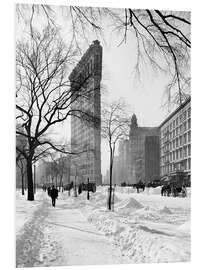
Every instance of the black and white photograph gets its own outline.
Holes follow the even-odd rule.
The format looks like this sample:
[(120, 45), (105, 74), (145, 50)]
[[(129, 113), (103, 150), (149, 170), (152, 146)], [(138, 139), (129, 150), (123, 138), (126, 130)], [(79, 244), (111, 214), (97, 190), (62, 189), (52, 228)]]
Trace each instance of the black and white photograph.
[(178, 263), (189, 263), (191, 259), (191, 186), (193, 180), (191, 169), (191, 12), (183, 9), (140, 9), (135, 1), (131, 7), (104, 7), (70, 5), (68, 1), (64, 5), (39, 3), (15, 3), (15, 10), (15, 151), (15, 248), (15, 268), (99, 265), (106, 265)]

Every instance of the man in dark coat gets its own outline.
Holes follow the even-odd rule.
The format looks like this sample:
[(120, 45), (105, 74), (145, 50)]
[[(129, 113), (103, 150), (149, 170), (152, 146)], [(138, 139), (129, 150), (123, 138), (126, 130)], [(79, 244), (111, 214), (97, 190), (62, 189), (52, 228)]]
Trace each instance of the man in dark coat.
[(48, 186), (47, 191), (48, 196), (50, 196), (51, 188), (52, 187)]
[(50, 195), (52, 200), (52, 204), (54, 208), (55, 206), (56, 199), (58, 196), (58, 191), (54, 186), (53, 184), (51, 191), (50, 190)]

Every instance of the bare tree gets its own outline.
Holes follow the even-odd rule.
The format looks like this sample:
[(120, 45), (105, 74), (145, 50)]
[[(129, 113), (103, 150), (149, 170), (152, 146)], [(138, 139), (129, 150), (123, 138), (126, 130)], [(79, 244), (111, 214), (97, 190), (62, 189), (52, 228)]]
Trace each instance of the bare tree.
[(41, 33), (33, 29), (30, 35), (22, 41), (17, 41), (16, 54), (16, 107), (17, 111), (16, 116), (17, 125), (16, 134), (24, 138), (26, 142), (24, 149), (17, 146), (17, 152), (21, 154), (26, 160), (27, 166), (28, 196), (28, 200), (34, 200), (32, 172), (32, 164), (35, 158), (42, 156), (47, 150), (51, 148), (56, 151), (70, 154), (70, 151), (59, 144), (53, 142), (49, 135), (55, 125), (61, 123), (71, 116), (74, 116), (82, 119), (82, 121), (94, 121), (95, 117), (89, 112), (83, 111), (79, 108), (76, 108), (72, 105), (82, 96), (86, 96), (91, 90), (81, 88), (89, 78), (83, 78), (79, 81), (74, 82), (74, 91), (71, 89), (68, 77), (69, 72), (72, 67), (77, 52), (73, 49), (71, 41), (68, 47), (63, 42), (56, 29), (48, 27)]
[(108, 201), (108, 206), (109, 210), (111, 210), (112, 198), (112, 179), (114, 159), (115, 152), (118, 141), (125, 138), (128, 134), (129, 128), (129, 118), (126, 112), (127, 112), (127, 107), (126, 103), (122, 100), (117, 100), (119, 101), (112, 102), (111, 104), (107, 104), (103, 107), (102, 116), (102, 128), (101, 126), (102, 137), (107, 140), (109, 148), (110, 154), (110, 162), (109, 167), (110, 177), (109, 181), (110, 187), (110, 191)]
[(16, 163), (20, 171), (21, 179), (21, 185), (22, 195), (24, 195), (25, 185), (24, 179), (26, 174), (26, 161), (23, 157), (17, 156)]
[[(136, 73), (140, 76), (142, 72), (142, 67), (150, 66), (157, 70), (162, 71), (168, 74), (170, 78), (166, 87), (167, 101), (168, 104), (175, 103), (181, 104), (187, 98), (190, 93), (190, 50), (191, 46), (190, 35), (190, 12), (176, 11), (170, 11), (150, 10), (144, 9), (142, 10), (129, 8), (123, 9), (97, 8), (92, 7), (64, 6), (60, 8), (64, 17), (65, 16), (71, 27), (72, 33), (72, 38), (78, 49), (80, 49), (80, 40), (83, 39), (88, 43), (89, 34), (93, 31), (102, 38), (105, 36), (103, 31), (105, 28), (102, 23), (105, 19), (113, 31), (119, 34), (118, 39), (118, 46), (126, 42), (132, 33), (135, 37), (135, 53), (136, 57), (135, 69)], [(55, 21), (57, 14), (53, 6), (45, 5), (27, 5), (17, 5), (17, 11), (18, 17), (23, 19), (31, 29), (35, 17), (43, 15), (46, 19), (48, 25), (55, 26)]]

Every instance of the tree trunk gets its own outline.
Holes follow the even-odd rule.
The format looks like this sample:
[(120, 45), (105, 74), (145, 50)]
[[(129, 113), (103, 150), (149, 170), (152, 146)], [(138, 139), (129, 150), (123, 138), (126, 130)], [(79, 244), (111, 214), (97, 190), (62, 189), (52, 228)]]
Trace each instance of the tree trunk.
[(110, 151), (110, 182), (109, 197), (108, 206), (109, 210), (111, 210), (111, 206), (112, 196), (112, 164), (113, 166), (112, 157), (113, 159), (112, 154), (112, 148)]
[(22, 195), (24, 195), (24, 174), (25, 173), (21, 172), (21, 176), (22, 184)]
[(27, 183), (28, 193), (27, 200), (32, 201), (34, 200), (34, 196), (33, 183), (32, 166), (32, 158), (28, 158), (30, 159), (27, 159)]

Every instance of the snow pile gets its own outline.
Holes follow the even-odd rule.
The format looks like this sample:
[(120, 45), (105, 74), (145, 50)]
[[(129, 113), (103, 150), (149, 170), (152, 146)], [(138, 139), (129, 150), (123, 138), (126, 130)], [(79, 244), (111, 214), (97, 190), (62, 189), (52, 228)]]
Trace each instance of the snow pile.
[(16, 218), (15, 223), (16, 231), (16, 235), (18, 235), (23, 228), (23, 227), (27, 221), (28, 222), (31, 219), (34, 212), (39, 206), (41, 202), (41, 193), (36, 192), (35, 201), (28, 201), (27, 198), (27, 191), (25, 191), (25, 195), (22, 195), (21, 190), (17, 190), (16, 193)]
[(190, 234), (191, 223), (192, 222), (188, 221), (184, 223), (178, 227), (178, 230), (183, 233)]
[(164, 206), (163, 208), (158, 211), (162, 214), (172, 214), (172, 212), (168, 207)]
[(153, 195), (151, 194), (156, 195), (160, 195), (161, 193), (161, 188), (163, 187), (159, 186), (155, 188), (149, 188), (149, 194), (150, 194)]
[(124, 187), (116, 186), (115, 191), (118, 192), (128, 194), (133, 193), (137, 193), (137, 190), (135, 188), (131, 187)]
[(120, 199), (119, 198), (117, 195), (114, 195), (114, 204), (118, 203), (122, 200)]
[(114, 219), (115, 213), (113, 212), (109, 212), (108, 210), (104, 211), (100, 211), (96, 210), (92, 212), (91, 212), (87, 218), (88, 221), (93, 223), (97, 228), (97, 229), (101, 231), (107, 236), (111, 236), (115, 235), (119, 233), (123, 230), (123, 227)]
[(144, 207), (144, 206), (135, 199), (131, 197), (129, 198), (127, 198), (127, 199), (120, 202), (117, 206), (118, 209), (140, 209)]
[(135, 262), (138, 263), (149, 262), (147, 263), (162, 262), (171, 262), (186, 261), (189, 259), (188, 254), (188, 247), (187, 243), (183, 248), (181, 242), (183, 241), (171, 240), (167, 231), (165, 232), (162, 228), (152, 229), (150, 226), (133, 223), (125, 222), (128, 220), (116, 219), (115, 213), (109, 212), (101, 213), (98, 209), (88, 217), (88, 220), (94, 224), (98, 230), (102, 231), (112, 242), (119, 246), (123, 254), (128, 257)]
[[(20, 220), (22, 229), (23, 223), (25, 230), (20, 230), (22, 236), (18, 242), (24, 245), (24, 238), (31, 234), (35, 243), (35, 235), (38, 235), (38, 240), (44, 238), (38, 242), (42, 244), (43, 257), (45, 256), (48, 249), (45, 242), (47, 241), (55, 247), (59, 250), (58, 258), (69, 255), (75, 258), (71, 251), (71, 245), (75, 245), (75, 240), (70, 244), (70, 238), (75, 235), (79, 243), (85, 246), (84, 250), (89, 248), (88, 239), (94, 235), (94, 242), (98, 245), (101, 235), (110, 242), (116, 245), (117, 250), (124, 256), (123, 260), (127, 262), (126, 258), (135, 263), (176, 262), (190, 261), (190, 197), (178, 198), (161, 196), (157, 196), (159, 188), (153, 189), (153, 193), (132, 193), (115, 191), (114, 198), (114, 211), (107, 210), (107, 197), (108, 193), (106, 187), (102, 187), (97, 189), (96, 193), (90, 193), (90, 200), (87, 200), (87, 192), (84, 192), (75, 198), (73, 193), (68, 197), (68, 192), (60, 193), (56, 205), (55, 210), (51, 205), (51, 200), (44, 191), (36, 194), (36, 201), (28, 202), (18, 191), (16, 195), (17, 201), (17, 220)], [(63, 250), (65, 246), (68, 252), (61, 254), (61, 250)], [(52, 236), (51, 233), (52, 228), (57, 237)], [(52, 265), (52, 261), (47, 261), (47, 265)], [(53, 252), (50, 248), (50, 255), (55, 252), (55, 248)], [(31, 257), (29, 252), (27, 252), (27, 257)], [(60, 250), (55, 243), (55, 242), (60, 246)], [(37, 253), (33, 255), (37, 258)], [(48, 229), (47, 233), (44, 228)], [(94, 228), (94, 234), (92, 229), (90, 228)], [(92, 253), (92, 249), (88, 256)], [(28, 221), (32, 218), (31, 222)], [(77, 251), (77, 245), (75, 247)]]
[[(144, 193), (128, 195), (127, 193), (118, 193), (117, 197), (121, 200), (115, 204), (115, 213), (107, 210), (95, 209), (93, 212), (89, 211), (88, 216), (88, 221), (94, 224), (98, 230), (102, 232), (108, 237), (110, 241), (119, 246), (124, 256), (126, 256), (136, 263), (178, 262), (190, 260), (190, 225), (188, 222), (188, 216), (190, 212), (185, 210), (189, 207), (188, 200), (182, 200), (182, 198), (178, 198), (157, 196), (147, 196)], [(185, 224), (179, 225), (182, 220), (185, 220)], [(160, 208), (161, 202), (163, 205), (163, 201), (165, 205)], [(158, 194), (158, 189), (154, 192)], [(178, 209), (175, 211), (171, 209)]]

